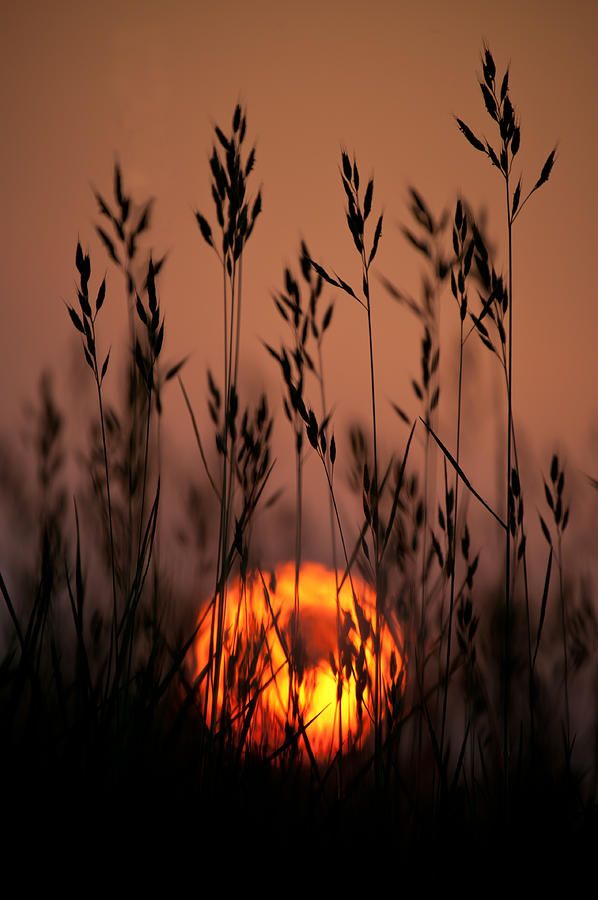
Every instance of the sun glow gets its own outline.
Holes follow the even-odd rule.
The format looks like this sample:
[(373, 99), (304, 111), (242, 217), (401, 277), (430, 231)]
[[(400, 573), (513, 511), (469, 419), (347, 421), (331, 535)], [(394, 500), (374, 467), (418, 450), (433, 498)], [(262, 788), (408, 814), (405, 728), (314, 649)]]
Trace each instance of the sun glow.
[[(283, 563), (273, 572), (248, 576), (244, 587), (238, 578), (227, 587), (222, 663), (218, 692), (218, 715), (227, 717), (247, 744), (272, 753), (282, 746), (290, 734), (297, 734), (303, 724), (313, 754), (322, 761), (333, 757), (342, 741), (343, 753), (364, 743), (372, 730), (375, 689), (374, 645), (376, 625), (375, 592), (366, 584), (353, 578), (355, 597), (348, 577), (337, 592), (335, 572), (317, 563), (303, 563), (299, 580), (299, 616), (295, 615), (295, 564)], [(386, 617), (381, 631), (380, 682), (381, 709), (385, 709), (389, 689), (401, 690), (403, 669), (399, 626)], [(199, 675), (209, 663), (213, 616), (203, 608), (201, 624), (194, 647), (195, 675)], [(306, 748), (306, 741), (300, 736), (297, 744), (302, 753)]]

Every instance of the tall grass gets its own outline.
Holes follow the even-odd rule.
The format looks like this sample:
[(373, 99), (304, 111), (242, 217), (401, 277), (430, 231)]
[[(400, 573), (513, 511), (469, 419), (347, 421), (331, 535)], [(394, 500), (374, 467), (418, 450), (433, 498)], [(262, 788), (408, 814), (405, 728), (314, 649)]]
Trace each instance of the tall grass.
[(505, 191), (507, 242), (507, 272), (508, 288), (503, 300), (503, 308), (508, 310), (508, 327), (506, 333), (507, 448), (506, 461), (506, 519), (509, 527), (505, 528), (505, 636), (504, 659), (503, 762), (506, 783), (508, 783), (510, 760), (509, 714), (511, 669), (510, 627), (512, 598), (511, 572), (512, 566), (511, 541), (514, 529), (510, 526), (514, 518), (514, 498), (512, 490), (513, 465), (513, 377), (512, 373), (513, 351), (513, 225), (532, 195), (549, 179), (556, 156), (555, 149), (550, 153), (535, 184), (522, 201), (522, 175), (518, 180), (515, 189), (511, 191), (513, 179), (513, 166), (521, 144), (521, 129), (509, 93), (509, 70), (504, 71), (499, 90), (495, 63), (489, 49), (485, 46), (482, 60), (483, 78), (480, 87), (487, 113), (498, 129), (498, 143), (495, 147), (486, 140), (481, 141), (461, 119), (456, 120), (465, 137), (475, 149), (487, 156), (492, 166), (498, 169), (504, 181)]
[[(96, 192), (97, 203), (113, 234), (98, 225), (98, 234), (115, 267), (125, 279), (130, 343), (122, 411), (106, 396), (114, 369), (96, 327), (105, 301), (114, 302), (110, 277), (91, 296), (91, 256), (76, 245), (77, 300), (67, 308), (98, 398), (90, 451), (93, 494), (75, 500), (71, 516), (59, 502), (61, 413), (44, 384), (38, 430), (40, 544), (25, 591), (5, 556), (0, 585), (7, 618), (0, 673), (3, 781), (20, 801), (15, 772), (29, 783), (27, 801), (54, 795), (41, 770), (77, 805), (83, 784), (106, 796), (114, 814), (122, 801), (138, 803), (156, 782), (155, 802), (182, 812), (186, 796), (197, 804), (195, 827), (221, 834), (237, 834), (237, 820), (272, 835), (283, 820), (282, 844), (293, 834), (398, 847), (404, 861), (425, 854), (431, 840), (447, 854), (465, 838), (490, 850), (498, 832), (503, 848), (511, 839), (499, 828), (507, 808), (515, 842), (533, 823), (539, 843), (557, 826), (561, 839), (595, 826), (596, 763), (589, 757), (593, 779), (582, 780), (583, 751), (577, 750), (573, 692), (590, 657), (593, 605), (585, 599), (580, 606), (565, 573), (564, 536), (569, 520), (564, 468), (555, 454), (543, 489), (549, 513), (538, 520), (550, 552), (547, 563), (528, 558), (528, 529), (518, 460), (513, 397), (513, 265), (515, 224), (532, 195), (548, 181), (556, 157), (553, 150), (527, 195), (513, 171), (520, 145), (521, 125), (511, 102), (508, 72), (499, 80), (492, 54), (483, 48), (481, 88), (485, 109), (498, 130), (498, 145), (482, 140), (459, 118), (458, 126), (471, 145), (498, 169), (506, 188), (505, 264), (492, 258), (481, 226), (462, 197), (455, 202), (450, 239), (448, 212), (434, 216), (419, 191), (409, 189), (411, 224), (402, 231), (426, 267), (420, 300), (376, 273), (389, 295), (421, 322), (420, 375), (411, 381), (420, 415), (409, 415), (407, 397), (394, 402), (405, 440), (382, 458), (374, 321), (385, 295), (375, 289), (374, 274), (384, 217), (373, 215), (374, 179), (362, 182), (356, 160), (341, 152), (340, 175), (348, 234), (356, 253), (356, 276), (342, 277), (302, 243), (297, 278), (289, 268), (273, 300), (286, 336), (278, 347), (265, 345), (282, 379), (282, 411), (291, 429), (294, 460), (294, 609), (287, 628), (276, 605), (275, 579), (261, 565), (254, 540), (279, 495), (272, 452), (274, 419), (266, 398), (246, 397), (241, 363), (244, 319), (252, 314), (243, 281), (243, 262), (262, 206), (261, 193), (250, 194), (256, 149), (246, 151), (247, 113), (236, 105), (228, 132), (216, 127), (209, 165), (215, 224), (198, 211), (195, 217), (204, 244), (215, 257), (222, 275), (222, 354), (218, 376), (208, 371), (208, 412), (215, 454), (182, 376), (183, 360), (166, 367), (162, 362), (166, 334), (158, 281), (163, 259), (137, 267), (137, 240), (149, 230), (151, 203), (136, 209), (115, 166), (115, 210)], [(212, 563), (212, 595), (190, 611), (170, 609), (156, 546), (160, 524), (161, 420), (164, 387), (177, 379), (198, 446), (206, 494), (204, 548)], [(316, 755), (300, 697), (309, 661), (302, 612), (305, 482), (314, 455), (325, 491), (318, 513), (330, 533), (329, 553), (336, 587), (336, 643), (326, 663), (337, 684), (334, 736), (327, 759)], [(491, 508), (483, 485), (473, 485), (463, 461), (463, 437), (472, 426), (467, 409), (465, 348), (472, 337), (480, 340), (472, 352), (489, 352), (504, 373), (506, 431), (505, 511)], [(325, 360), (335, 344), (332, 291), (361, 308), (368, 356), (369, 427), (344, 440), (335, 425), (325, 378)], [(444, 433), (439, 414), (448, 386), (441, 384), (439, 310), (445, 299), (458, 309), (455, 423)], [(273, 747), (257, 725), (266, 690), (278, 678), (272, 664), (272, 641), (282, 648), (288, 679), (283, 738)], [(468, 527), (467, 495), (505, 536), (501, 585), (481, 569), (485, 549)], [(255, 583), (262, 588), (267, 618), (252, 626), (250, 602)], [(341, 699), (347, 687), (354, 691), (359, 726), (343, 720)], [(558, 640), (552, 627), (552, 562), (558, 567)], [(375, 609), (369, 610), (359, 597), (358, 576), (375, 588)], [(360, 508), (355, 515), (339, 481), (347, 470)], [(209, 635), (209, 653), (198, 667), (194, 652), (203, 628)], [(339, 596), (348, 583), (352, 609), (342, 608)], [(555, 717), (554, 705), (562, 696), (564, 713)]]

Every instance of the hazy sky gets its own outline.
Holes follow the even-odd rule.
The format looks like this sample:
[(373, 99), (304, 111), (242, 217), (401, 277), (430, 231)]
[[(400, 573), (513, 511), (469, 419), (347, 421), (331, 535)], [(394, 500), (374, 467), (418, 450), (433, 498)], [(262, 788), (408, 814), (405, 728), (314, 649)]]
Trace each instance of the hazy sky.
[[(510, 63), (512, 97), (522, 122), (521, 163), (528, 186), (535, 180), (549, 150), (558, 142), (558, 161), (551, 181), (535, 198), (517, 224), (515, 239), (515, 412), (532, 462), (546, 466), (552, 448), (565, 448), (579, 470), (598, 470), (595, 389), (598, 373), (595, 257), (597, 238), (598, 59), (595, 48), (598, 20), (597, 2), (463, 2), (258, 2), (34, 2), (4, 3), (0, 36), (0, 111), (3, 139), (0, 145), (0, 377), (4, 426), (17, 421), (22, 403), (33, 394), (40, 368), (53, 367), (62, 397), (77, 373), (78, 348), (61, 299), (74, 299), (74, 251), (78, 235), (92, 255), (93, 282), (108, 272), (108, 298), (99, 343), (112, 344), (115, 364), (125, 359), (126, 317), (122, 282), (102, 252), (92, 225), (97, 219), (91, 184), (110, 194), (113, 161), (121, 159), (126, 187), (137, 200), (156, 197), (151, 246), (170, 255), (161, 282), (168, 358), (192, 354), (185, 378), (203, 418), (206, 365), (219, 372), (221, 338), (220, 277), (217, 264), (199, 237), (192, 211), (198, 206), (212, 216), (208, 164), (214, 122), (228, 124), (237, 99), (247, 104), (249, 138), (258, 140), (255, 184), (263, 186), (264, 212), (247, 252), (243, 371), (251, 386), (271, 385), (275, 372), (259, 341), (284, 335), (270, 299), (286, 263), (295, 263), (299, 237), (305, 235), (314, 256), (352, 280), (359, 269), (344, 222), (344, 200), (338, 174), (340, 145), (356, 153), (363, 175), (376, 174), (375, 208), (384, 207), (386, 224), (376, 270), (416, 292), (420, 262), (401, 236), (397, 225), (406, 219), (406, 188), (414, 183), (436, 211), (462, 193), (477, 208), (488, 207), (490, 233), (503, 257), (504, 201), (501, 177), (458, 134), (454, 114), (491, 136), (477, 83), (483, 39), (489, 43), (500, 71)], [(392, 398), (413, 413), (417, 408), (408, 384), (418, 368), (419, 334), (414, 322), (379, 287), (373, 298), (381, 414), (387, 445), (404, 434), (384, 400)], [(341, 295), (329, 343), (330, 396), (336, 400), (339, 424), (355, 415), (368, 422), (367, 343), (363, 311)], [(486, 480), (497, 453), (494, 410), (498, 380), (487, 353), (479, 346), (469, 362), (464, 456), (471, 471)], [(456, 360), (454, 303), (443, 297), (443, 377), (452, 377)], [(193, 439), (175, 387), (167, 401), (175, 445), (191, 448)], [(440, 426), (452, 444), (451, 404), (442, 408)]]

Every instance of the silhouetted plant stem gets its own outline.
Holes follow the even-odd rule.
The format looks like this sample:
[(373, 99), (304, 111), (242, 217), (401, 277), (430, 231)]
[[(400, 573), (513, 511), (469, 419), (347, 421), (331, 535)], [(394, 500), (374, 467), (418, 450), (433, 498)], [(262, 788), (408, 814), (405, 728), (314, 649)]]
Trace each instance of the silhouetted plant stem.
[[(522, 177), (518, 181), (511, 200), (510, 179), (514, 159), (520, 148), (521, 132), (509, 94), (509, 70), (505, 72), (500, 87), (497, 92), (496, 67), (490, 50), (485, 46), (482, 60), (484, 81), (480, 86), (486, 110), (499, 129), (500, 149), (498, 154), (487, 140), (480, 140), (461, 119), (457, 119), (458, 126), (470, 144), (478, 151), (486, 155), (494, 167), (498, 169), (505, 181), (507, 234), (508, 240), (508, 288), (506, 299), (508, 306), (508, 337), (501, 331), (501, 343), (508, 339), (507, 364), (507, 447), (505, 557), (505, 611), (503, 662), (503, 760), (505, 799), (508, 800), (510, 757), (509, 719), (510, 713), (511, 645), (511, 521), (512, 503), (511, 480), (512, 476), (513, 394), (512, 366), (513, 352), (513, 277), (512, 264), (513, 254), (512, 225), (530, 198), (549, 178), (554, 164), (556, 151), (550, 153), (536, 182), (525, 198), (521, 201)], [(487, 312), (496, 294), (496, 282), (484, 313)], [(487, 345), (494, 350), (492, 343), (480, 332)], [(504, 295), (501, 299), (503, 312), (506, 308)]]
[[(328, 499), (332, 559), (335, 578), (336, 600), (337, 654), (338, 677), (340, 684), (341, 699), (337, 703), (338, 715), (338, 756), (339, 798), (343, 796), (343, 732), (342, 703), (343, 671), (341, 661), (341, 609), (340, 605), (337, 551), (334, 518), (334, 507), (331, 493), (329, 490)], [(317, 341), (318, 355), (318, 362), (321, 410), (322, 419), (326, 419), (327, 411), (322, 344), (321, 334)], [(330, 466), (329, 477), (332, 477), (332, 462)]]
[(97, 393), (106, 489), (110, 551), (110, 562), (112, 582), (112, 599), (113, 603), (110, 644), (105, 680), (105, 698), (107, 698), (110, 687), (113, 657), (118, 653), (118, 632), (115, 552), (111, 487), (102, 390), (102, 383), (108, 369), (110, 354), (109, 351), (100, 369), (98, 365), (95, 323), (106, 297), (106, 279), (104, 278), (98, 290), (95, 302), (95, 310), (92, 311), (89, 294), (89, 282), (91, 274), (91, 264), (89, 255), (84, 253), (78, 241), (75, 256), (75, 262), (79, 275), (78, 297), (81, 315), (72, 306), (66, 306), (72, 323), (83, 339), (83, 349), (85, 361), (93, 373)]
[[(349, 284), (338, 276), (333, 278), (321, 265), (310, 260), (312, 266), (324, 281), (342, 290), (356, 301), (366, 310), (368, 322), (368, 339), (373, 438), (374, 473), (373, 482), (368, 481), (367, 464), (364, 468), (364, 507), (371, 530), (374, 552), (374, 578), (376, 586), (376, 621), (374, 647), (375, 665), (374, 714), (375, 762), (376, 782), (379, 788), (381, 784), (381, 730), (382, 726), (380, 653), (382, 626), (382, 605), (380, 575), (379, 528), (379, 511), (378, 454), (375, 381), (369, 270), (377, 252), (382, 231), (383, 215), (379, 215), (368, 256), (365, 247), (365, 224), (371, 212), (374, 189), (374, 180), (370, 178), (362, 198), (360, 194), (360, 181), (358, 168), (355, 159), (351, 165), (347, 152), (341, 151), (341, 177), (348, 204), (346, 216), (349, 229), (361, 262), (362, 289), (365, 300), (361, 299)], [(318, 433), (316, 416), (308, 426), (308, 436), (314, 448), (318, 450)]]
[(127, 533), (128, 537), (126, 586), (130, 589), (132, 578), (132, 566), (134, 522), (133, 509), (133, 504), (135, 492), (134, 477), (136, 462), (135, 456), (139, 410), (139, 384), (137, 367), (135, 361), (135, 349), (136, 341), (134, 287), (133, 277), (131, 271), (132, 258), (127, 245), (126, 249), (125, 272), (125, 295), (127, 307), (129, 324), (130, 355), (129, 360), (130, 370), (129, 374), (128, 395), (131, 417), (129, 424), (128, 454), (126, 462), (128, 491), (127, 496)]
[(349, 556), (337, 502), (335, 494), (332, 474), (327, 469), (325, 457), (318, 447), (316, 451), (322, 462), (326, 478), (336, 520), (345, 562), (347, 576), (349, 579), (353, 598), (357, 597), (353, 581), (351, 561)]
[[(230, 312), (228, 346), (227, 377), (228, 389), (225, 396), (224, 427), (223, 485), (222, 494), (225, 504), (222, 533), (222, 539), (225, 552), (221, 557), (221, 563), (226, 560), (226, 549), (229, 543), (231, 528), (231, 518), (233, 514), (235, 481), (234, 472), (236, 440), (231, 421), (236, 417), (236, 410), (238, 402), (237, 380), (239, 360), (241, 325), (240, 315), (242, 296), (242, 283), (241, 276), (243, 251), (233, 261), (229, 278), (230, 290)], [(217, 634), (217, 650), (215, 679), (216, 699), (218, 695), (224, 640), (224, 628), (226, 620), (228, 573), (223, 569), (219, 575), (220, 584), (218, 629)], [(223, 681), (222, 715), (227, 705), (226, 689)], [(215, 728), (216, 721), (213, 717), (211, 729)], [(215, 699), (213, 710), (218, 706)]]
[(511, 586), (510, 582), (511, 564), (511, 533), (509, 525), (509, 513), (511, 506), (511, 471), (513, 414), (512, 413), (512, 359), (513, 337), (512, 325), (513, 321), (513, 288), (512, 265), (512, 225), (508, 170), (505, 174), (506, 200), (506, 211), (508, 231), (508, 294), (509, 298), (508, 311), (508, 422), (507, 451), (506, 494), (506, 515), (507, 527), (505, 531), (505, 610), (504, 683), (504, 720), (503, 749), (505, 772), (505, 783), (507, 791), (509, 784), (509, 767), (510, 747), (509, 730), (511, 659), (510, 634), (511, 612)]
[(375, 751), (377, 759), (377, 770), (380, 765), (380, 755), (382, 739), (381, 686), (381, 640), (382, 618), (379, 569), (380, 565), (378, 536), (379, 516), (378, 452), (377, 439), (376, 397), (370, 292), (369, 287), (369, 269), (364, 254), (362, 254), (364, 269), (364, 285), (367, 303), (370, 378), (374, 465), (374, 503), (372, 513), (376, 592), (376, 628), (375, 651), (375, 691), (374, 695), (375, 721)]
[[(571, 777), (571, 760), (572, 748), (570, 715), (568, 629), (566, 602), (563, 579), (562, 537), (568, 525), (570, 511), (564, 496), (565, 476), (565, 471), (560, 465), (558, 455), (554, 453), (550, 468), (550, 488), (548, 481), (544, 479), (544, 489), (547, 503), (551, 513), (556, 533), (556, 552), (559, 569), (559, 590), (561, 630), (563, 662), (563, 681), (565, 708), (565, 722), (563, 732), (567, 778)], [(551, 560), (554, 550), (554, 545), (552, 536), (546, 523), (540, 514), (540, 523), (543, 534), (551, 549)], [(545, 586), (545, 595), (548, 589), (548, 582)]]
[(224, 389), (225, 402), (226, 404), (229, 391), (228, 360), (229, 356), (228, 331), (228, 300), (227, 277), (226, 265), (224, 259), (222, 259), (223, 289), (223, 349), (224, 353), (223, 360)]
[[(144, 530), (145, 503), (149, 462), (149, 450), (153, 383), (151, 383), (147, 391), (147, 411), (144, 444), (143, 473), (142, 480), (141, 498), (137, 552), (137, 558), (135, 568), (136, 575), (134, 580), (137, 580), (137, 574), (141, 569), (143, 564), (142, 555), (142, 546)], [(123, 624), (129, 644), (126, 649), (127, 693), (130, 680), (130, 674), (132, 663), (135, 632), (135, 620), (138, 603), (141, 596), (141, 585), (131, 585), (131, 591), (135, 586), (135, 591), (130, 603), (128, 601), (124, 619), (130, 619)]]
[(237, 390), (240, 353), (241, 325), (242, 303), (242, 286), (243, 264), (243, 253), (241, 253), (238, 262), (238, 278), (237, 301), (237, 312), (236, 330), (233, 379), (233, 385)]
[[(118, 636), (117, 629), (118, 625), (115, 557), (112, 506), (110, 480), (110, 475), (104, 417), (104, 413), (101, 386), (97, 365), (97, 360), (94, 355), (94, 371), (96, 383), (101, 428), (104, 470), (106, 481), (106, 487), (110, 546), (113, 611), (112, 631), (107, 676), (107, 687), (110, 679), (112, 655), (118, 655)], [(92, 321), (92, 333), (95, 341), (95, 326)]]
[[(519, 499), (513, 496), (513, 505), (518, 501), (521, 505), (521, 518), (516, 517), (521, 529), (520, 546), (517, 555), (517, 560), (521, 559), (523, 566), (523, 575), (526, 619), (528, 668), (528, 700), (530, 719), (530, 732), (532, 759), (535, 752), (536, 737), (535, 732), (535, 697), (532, 639), (532, 631), (527, 560), (527, 540), (525, 532), (522, 508), (523, 498)], [(512, 424), (512, 443), (514, 466), (511, 476), (512, 481), (516, 477), (519, 486), (519, 474), (520, 470), (517, 446), (515, 423), (513, 419)], [(516, 569), (513, 574), (511, 590), (514, 594), (516, 578)], [(508, 378), (505, 360), (503, 367), (507, 386)]]
[[(458, 308), (460, 326), (459, 335), (459, 358), (457, 396), (456, 463), (454, 494), (445, 487), (446, 501), (447, 563), (450, 582), (449, 610), (447, 626), (446, 655), (439, 752), (440, 764), (444, 766), (444, 757), (447, 717), (455, 601), (456, 565), (458, 530), (461, 434), (463, 369), (465, 337), (464, 332), (464, 324), (468, 310), (468, 302), (466, 286), (471, 267), (475, 244), (475, 237), (467, 243), (468, 233), (468, 221), (467, 214), (463, 212), (462, 202), (458, 199), (455, 210), (453, 232), (453, 248), (458, 269), (457, 278), (451, 267), (451, 291)], [(464, 554), (466, 561), (469, 553), (469, 542), (466, 534)], [(441, 791), (446, 787), (446, 771), (441, 779), (439, 787)], [(446, 482), (446, 457), (445, 459), (445, 484)], [(463, 646), (468, 646), (468, 641), (464, 640)]]
[[(223, 269), (224, 369), (224, 420), (221, 433), (217, 435), (218, 450), (222, 457), (222, 482), (215, 601), (212, 611), (209, 668), (206, 691), (212, 695), (211, 726), (215, 731), (218, 714), (218, 695), (221, 669), (226, 605), (226, 584), (229, 572), (228, 539), (234, 499), (234, 448), (236, 427), (233, 420), (239, 404), (236, 388), (241, 328), (241, 256), (262, 208), (261, 195), (258, 191), (251, 209), (246, 191), (247, 179), (255, 164), (255, 148), (251, 150), (246, 160), (242, 160), (242, 146), (246, 133), (246, 117), (238, 103), (233, 114), (231, 131), (228, 136), (216, 125), (215, 140), (209, 164), (212, 176), (212, 196), (222, 240), (221, 250), (215, 246), (211, 225), (198, 210), (195, 215), (203, 239), (216, 253)], [(226, 706), (226, 697), (223, 697), (223, 710)], [(204, 708), (208, 709), (207, 694)], [(237, 272), (240, 280), (237, 289)], [(223, 694), (227, 688), (223, 683)], [(230, 310), (228, 297), (230, 291)]]
[[(210, 716), (212, 731), (214, 726), (214, 706), (217, 701), (217, 685), (214, 681), (214, 665), (217, 651), (215, 641), (219, 618), (219, 610), (220, 598), (218, 594), (224, 543), (223, 533), (225, 509), (227, 501), (226, 494), (226, 458), (222, 464), (221, 486), (219, 491), (215, 488), (219, 501), (219, 517), (214, 601), (211, 608), (210, 640), (209, 644), (208, 673), (204, 698), (204, 721), (207, 723)], [(208, 244), (213, 247), (221, 263), (222, 273), (223, 338), (223, 362), (224, 396), (228, 399), (228, 308), (227, 273), (225, 257), (220, 255), (213, 244), (210, 232), (205, 238)], [(210, 709), (210, 695), (212, 705)]]
[(565, 716), (566, 754), (567, 772), (570, 773), (571, 738), (570, 715), (569, 680), (568, 643), (568, 632), (566, 610), (566, 600), (564, 591), (563, 578), (562, 539), (562, 533), (559, 527), (558, 535), (559, 588), (563, 654), (564, 676)]
[(300, 658), (302, 651), (300, 624), (300, 575), (302, 556), (303, 487), (302, 468), (302, 431), (295, 431), (296, 483), (295, 553), (294, 592), (294, 615), (292, 639), (292, 645), (295, 651), (291, 654), (289, 676), (289, 706), (294, 710), (299, 710), (298, 692), (299, 688), (298, 667), (304, 665)]
[[(440, 758), (444, 759), (444, 748), (447, 717), (450, 667), (455, 596), (456, 554), (457, 542), (457, 531), (459, 488), (460, 479), (457, 472), (455, 478), (455, 494), (453, 518), (453, 524), (452, 545), (449, 550), (450, 556), (450, 595), (447, 634), (446, 657), (440, 745)], [(457, 465), (460, 466), (461, 421), (462, 409), (462, 384), (464, 348), (463, 331), (464, 316), (460, 316), (460, 339), (458, 389), (456, 450), (456, 457)]]
[[(229, 520), (232, 502), (232, 486), (233, 448), (229, 444), (229, 424), (232, 387), (235, 295), (235, 286), (236, 264), (233, 263), (232, 270), (229, 274), (230, 302), (229, 335), (224, 339), (227, 350), (227, 356), (224, 361), (225, 374), (224, 421), (224, 430), (223, 441), (224, 445), (221, 494), (223, 505), (221, 516), (219, 543), (219, 565), (217, 569), (217, 599), (215, 611), (217, 619), (211, 718), (211, 728), (213, 733), (216, 729), (218, 710), (218, 698), (223, 647), (227, 594), (227, 581), (224, 570), (229, 533)], [(225, 279), (225, 310), (227, 306), (227, 283)], [(226, 699), (223, 695), (222, 708), (224, 709)]]
[(215, 641), (213, 661), (212, 682), (211, 731), (215, 733), (218, 714), (218, 696), (225, 615), (226, 595), (226, 580), (223, 576), (226, 563), (226, 552), (228, 528), (227, 512), (228, 508), (228, 485), (227, 472), (228, 460), (225, 455), (223, 462), (222, 487), (221, 491), (222, 501), (220, 516), (217, 566), (216, 570), (217, 576), (215, 593), (216, 601), (213, 612), (215, 619)]
[[(113, 263), (120, 269), (125, 281), (125, 300), (128, 319), (130, 350), (130, 366), (125, 400), (128, 412), (126, 441), (123, 445), (124, 458), (122, 463), (125, 482), (127, 513), (126, 538), (124, 546), (122, 579), (127, 591), (131, 589), (135, 574), (135, 516), (139, 511), (139, 504), (134, 508), (138, 499), (141, 460), (138, 456), (143, 440), (143, 420), (144, 416), (142, 383), (135, 361), (135, 352), (137, 333), (135, 310), (137, 292), (134, 265), (138, 256), (140, 238), (150, 228), (153, 199), (145, 201), (138, 212), (132, 197), (125, 191), (120, 164), (116, 161), (114, 167), (114, 179), (113, 200), (109, 205), (98, 191), (94, 191), (101, 215), (108, 230), (96, 224), (96, 230)], [(155, 276), (161, 269), (166, 257), (161, 257), (154, 266)]]
[[(237, 264), (235, 260), (232, 267), (232, 272), (230, 276), (230, 314), (228, 344), (227, 375), (226, 382), (228, 386), (228, 390), (225, 396), (225, 409), (228, 415), (230, 404), (230, 395), (234, 385), (234, 372), (236, 364), (234, 349), (235, 345), (235, 315), (237, 303), (236, 291), (237, 283)], [(225, 437), (225, 446), (227, 446), (228, 436), (228, 432)]]
[[(426, 273), (423, 277), (421, 299), (417, 300), (397, 287), (386, 278), (382, 280), (391, 297), (411, 311), (424, 326), (421, 360), (421, 383), (413, 378), (412, 386), (417, 399), (422, 405), (422, 414), (427, 425), (434, 430), (440, 394), (438, 371), (440, 352), (438, 341), (439, 290), (450, 269), (440, 240), (448, 219), (447, 212), (442, 212), (436, 219), (421, 194), (413, 187), (409, 187), (410, 227), (403, 226), (402, 231), (409, 245), (419, 253), (426, 267)], [(434, 588), (428, 593), (428, 582), (430, 558), (428, 549), (429, 531), (429, 510), (435, 496), (435, 469), (431, 468), (430, 451), (430, 433), (426, 430), (424, 441), (424, 458), (419, 587), (419, 607), (414, 605), (412, 626), (414, 638), (415, 685), (419, 693), (420, 707), (423, 702), (426, 664), (425, 649), (427, 607), (435, 592)], [(440, 629), (437, 644), (437, 665), (439, 677), (442, 671), (445, 633), (444, 614), (444, 590), (442, 590), (439, 614)], [(414, 762), (422, 759), (424, 717), (419, 716), (413, 732), (412, 754)], [(442, 690), (435, 693), (435, 716), (441, 716)], [(416, 795), (418, 791), (421, 767), (415, 762)], [(394, 407), (404, 422), (408, 422), (407, 416), (399, 409)], [(435, 795), (436, 768), (434, 769), (432, 791)]]
[(140, 557), (144, 524), (145, 504), (149, 458), (150, 429), (151, 425), (152, 393), (152, 386), (150, 385), (147, 395), (147, 411), (145, 431), (142, 485), (140, 515), (137, 556)]

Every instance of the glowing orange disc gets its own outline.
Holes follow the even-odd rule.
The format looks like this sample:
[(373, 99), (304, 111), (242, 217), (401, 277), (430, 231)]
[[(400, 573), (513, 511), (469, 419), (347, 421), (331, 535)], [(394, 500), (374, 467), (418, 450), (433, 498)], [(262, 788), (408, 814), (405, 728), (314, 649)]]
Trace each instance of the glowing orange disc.
[[(212, 698), (216, 693), (219, 717), (228, 720), (239, 734), (243, 732), (246, 745), (272, 752), (278, 749), (303, 723), (313, 754), (322, 761), (332, 757), (342, 741), (343, 752), (363, 743), (372, 729), (375, 682), (374, 639), (376, 615), (375, 593), (365, 582), (346, 579), (337, 594), (335, 573), (319, 564), (305, 562), (300, 570), (298, 627), (295, 627), (295, 563), (280, 564), (272, 575), (264, 573), (265, 586), (259, 573), (248, 577), (244, 589), (238, 579), (227, 587), (221, 670), (217, 692), (208, 690), (206, 709), (211, 714)], [(401, 678), (400, 630), (385, 623), (381, 629), (380, 684), (381, 710), (384, 706), (387, 688)], [(199, 675), (209, 663), (213, 616), (202, 611), (203, 619), (194, 647), (195, 675)], [(306, 741), (300, 736), (297, 745), (304, 752)]]

